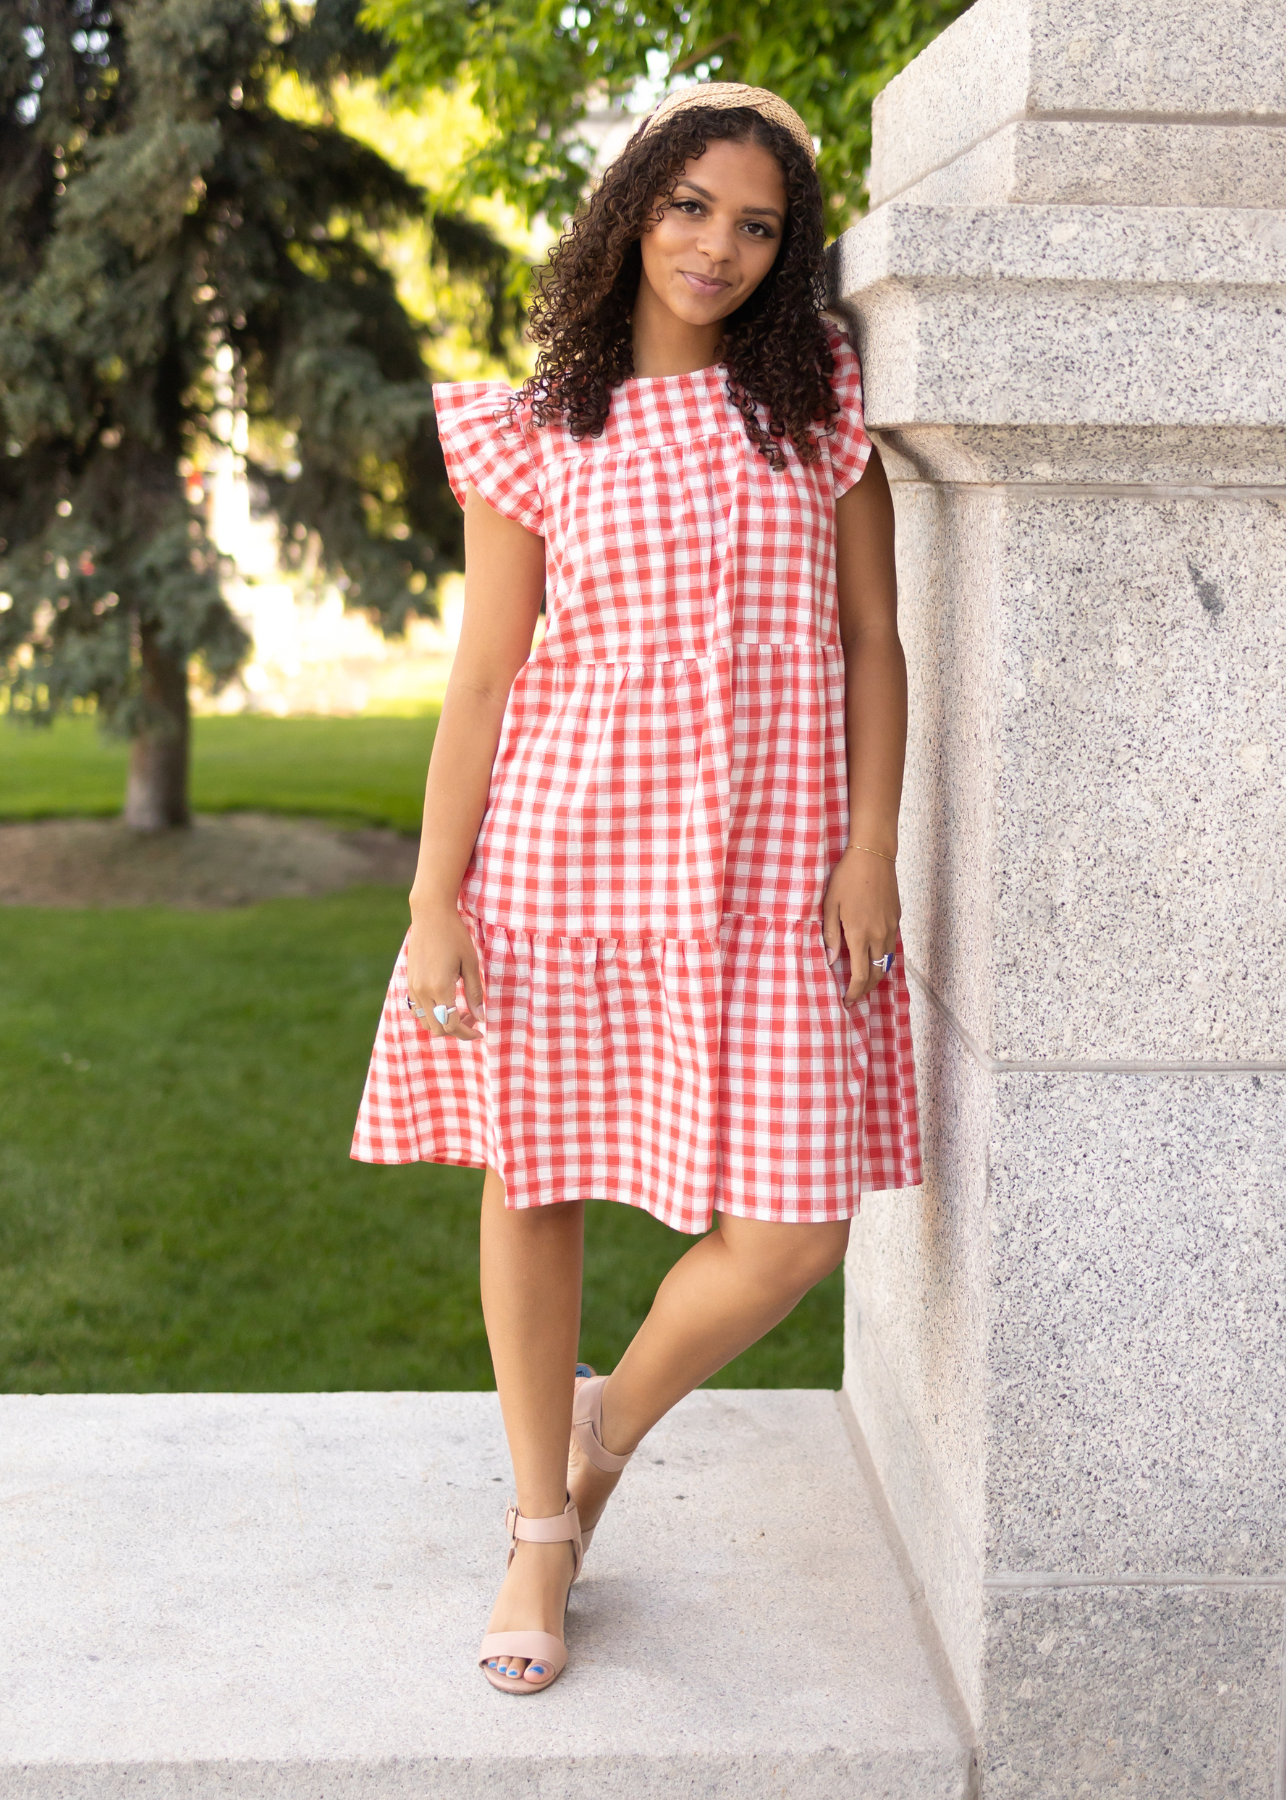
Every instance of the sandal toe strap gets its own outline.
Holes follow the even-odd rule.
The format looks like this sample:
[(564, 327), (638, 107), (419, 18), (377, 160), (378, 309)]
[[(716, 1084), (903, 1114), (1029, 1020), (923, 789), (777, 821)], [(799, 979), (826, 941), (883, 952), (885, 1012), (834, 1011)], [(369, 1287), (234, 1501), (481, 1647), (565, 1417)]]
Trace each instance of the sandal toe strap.
[(487, 1634), (482, 1641), (479, 1656), (479, 1665), (484, 1666), (495, 1657), (518, 1657), (541, 1664), (554, 1674), (560, 1673), (567, 1663), (568, 1653), (565, 1644), (551, 1634), (533, 1630)]

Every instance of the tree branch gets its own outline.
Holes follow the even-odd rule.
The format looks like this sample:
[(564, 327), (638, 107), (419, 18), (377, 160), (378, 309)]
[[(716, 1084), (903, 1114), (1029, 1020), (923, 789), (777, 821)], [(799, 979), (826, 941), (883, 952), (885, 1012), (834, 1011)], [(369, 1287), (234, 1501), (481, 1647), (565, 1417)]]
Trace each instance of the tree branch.
[(742, 41), (741, 33), (735, 31), (724, 34), (709, 45), (693, 53), (680, 62), (671, 65), (670, 75), (685, 73), (690, 68), (706, 60), (725, 44)]

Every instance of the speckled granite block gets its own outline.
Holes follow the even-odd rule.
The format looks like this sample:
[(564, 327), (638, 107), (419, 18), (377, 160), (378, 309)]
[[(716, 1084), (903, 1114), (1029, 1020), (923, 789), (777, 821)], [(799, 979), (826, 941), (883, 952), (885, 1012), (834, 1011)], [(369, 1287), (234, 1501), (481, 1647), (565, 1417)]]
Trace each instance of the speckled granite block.
[(1286, 39), (1277, 0), (1228, 0), (1214, 8), (1195, 0), (1026, 0), (979, 0), (877, 97), (870, 185), (874, 205), (881, 205), (943, 165), (954, 161), (1015, 119), (1086, 114), (1102, 119), (1158, 121), (1203, 119), (1217, 124), (1286, 123)]
[(1185, 207), (924, 206), (899, 202), (877, 209), (841, 239), (832, 256), (833, 291), (855, 316), (869, 422), (880, 429), (943, 423), (1286, 426), (1286, 210)]
[(997, 570), (1002, 643), (997, 680), (1005, 696), (997, 745), (995, 1055), (1004, 1058), (1286, 1060), (1286, 981), (1277, 982), (1286, 933), (1286, 492), (1279, 499), (1007, 498)]
[(881, 207), (933, 171), (950, 164), (1011, 119), (1023, 116), (1029, 109), (1031, 21), (1029, 0), (978, 0), (884, 89), (874, 102), (872, 152), (868, 184), (873, 209)]
[(1257, 207), (1280, 208), (1286, 200), (1286, 129), (1270, 126), (1147, 124), (1077, 120), (1021, 120), (1002, 127), (958, 158), (924, 176), (897, 197), (908, 203), (939, 205), (989, 205), (1005, 203), (1063, 206), (1070, 204)]
[(997, 1077), (989, 1150), (985, 1574), (1035, 1570), (1108, 1577), (1166, 1572), (1286, 1579), (1286, 1074), (1211, 1076), (1006, 1073)]
[(908, 854), (905, 933), (932, 986), (987, 1052), (1004, 1059), (1286, 1061), (1286, 983), (1269, 979), (1286, 941), (1286, 499), (1096, 493), (1087, 495), (898, 484), (904, 629), (914, 698), (903, 840)]
[(1279, 1775), (1278, 1735), (1284, 1592), (1158, 1587), (988, 1592), (985, 1634), (986, 1692), (982, 1786), (986, 1800), (1088, 1800), (1092, 1796), (1148, 1796), (1157, 1800), (1272, 1800)]

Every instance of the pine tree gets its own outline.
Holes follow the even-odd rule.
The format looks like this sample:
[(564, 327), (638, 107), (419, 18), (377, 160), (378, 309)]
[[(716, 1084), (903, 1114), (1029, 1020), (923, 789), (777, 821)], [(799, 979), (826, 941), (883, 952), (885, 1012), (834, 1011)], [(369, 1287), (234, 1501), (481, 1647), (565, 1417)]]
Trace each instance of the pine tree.
[[(460, 556), (460, 516), (445, 481), (421, 339), (374, 247), (374, 232), (424, 214), (426, 196), (373, 151), (328, 124), (302, 124), (273, 108), (273, 84), (292, 73), (324, 94), (337, 75), (376, 72), (388, 53), (356, 24), (353, 0), (0, 0), (0, 402), (5, 440), (0, 469), (0, 638), (12, 711), (38, 722), (81, 699), (133, 738), (125, 816), (139, 830), (187, 822), (188, 664), (197, 657), (215, 685), (231, 676), (249, 647), (220, 593), (220, 560), (183, 480), (184, 458), (226, 432), (233, 407), (248, 414), (259, 453), (248, 470), (278, 517), (285, 546), (313, 545), (321, 568), (390, 631), (431, 608), (429, 582)], [(471, 219), (436, 220), (439, 251), (478, 278), (491, 299), (489, 329), (495, 341), (513, 324), (508, 253)]]

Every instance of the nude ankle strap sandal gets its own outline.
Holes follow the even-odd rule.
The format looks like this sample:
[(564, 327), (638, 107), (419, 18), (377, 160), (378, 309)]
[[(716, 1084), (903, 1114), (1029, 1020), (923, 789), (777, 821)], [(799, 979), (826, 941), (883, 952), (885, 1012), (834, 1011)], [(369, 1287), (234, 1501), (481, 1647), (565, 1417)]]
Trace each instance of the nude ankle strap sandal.
[[(634, 1452), (620, 1455), (608, 1451), (602, 1441), (602, 1396), (607, 1377), (599, 1377), (586, 1365), (578, 1365), (574, 1396), (572, 1433), (582, 1453), (590, 1463), (601, 1471), (615, 1473), (623, 1470)], [(587, 1549), (592, 1540), (596, 1526), (582, 1532), (582, 1546)]]
[[(533, 1694), (549, 1687), (567, 1665), (568, 1655), (565, 1642), (549, 1633), (532, 1630), (490, 1633), (483, 1637), (478, 1660), (487, 1681), (499, 1691), (515, 1694)], [(573, 1583), (579, 1573), (583, 1558), (582, 1538), (575, 1503), (569, 1498), (562, 1514), (540, 1518), (523, 1517), (515, 1504), (508, 1509), (505, 1519), (510, 1546), (505, 1568), (512, 1564), (518, 1541), (546, 1543), (570, 1542), (573, 1554)], [(486, 1665), (498, 1656), (517, 1656), (542, 1665), (548, 1671), (542, 1679), (534, 1681), (500, 1675)]]

